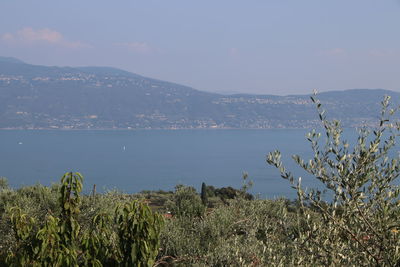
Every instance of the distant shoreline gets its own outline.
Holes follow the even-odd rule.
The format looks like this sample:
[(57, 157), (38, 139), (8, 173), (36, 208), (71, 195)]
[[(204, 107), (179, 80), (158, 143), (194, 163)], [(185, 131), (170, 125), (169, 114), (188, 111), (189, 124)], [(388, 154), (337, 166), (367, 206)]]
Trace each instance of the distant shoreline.
[[(148, 131), (155, 130), (160, 131), (164, 130), (168, 131), (191, 130), (217, 130), (215, 131), (222, 130), (307, 130), (318, 129), (323, 127), (315, 127), (293, 128), (288, 128), (290, 127), (284, 128), (231, 128), (225, 127), (227, 128), (149, 128), (138, 128), (134, 129), (120, 128), (94, 128), (90, 129), (84, 128), (80, 128), (69, 129), (63, 128), (31, 128), (27, 129), (15, 128), (0, 128), (0, 131), (27, 131), (25, 130), (32, 131)], [(356, 128), (354, 127), (345, 127), (348, 128)]]

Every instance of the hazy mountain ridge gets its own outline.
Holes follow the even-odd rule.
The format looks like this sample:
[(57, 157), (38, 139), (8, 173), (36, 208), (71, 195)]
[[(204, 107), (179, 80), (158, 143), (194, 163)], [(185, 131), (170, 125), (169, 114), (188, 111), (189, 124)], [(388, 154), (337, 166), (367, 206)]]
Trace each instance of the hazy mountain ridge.
[[(16, 59), (0, 57), (0, 128), (67, 129), (106, 129), (119, 128), (124, 129), (169, 128), (296, 128), (313, 127), (318, 125), (315, 108), (309, 99), (309, 95), (292, 95), (286, 96), (241, 94), (225, 95), (199, 91), (186, 86), (145, 77), (118, 69), (106, 67), (54, 67), (30, 65)], [(400, 93), (380, 89), (372, 90), (358, 90), (334, 91), (318, 94), (319, 98), (328, 111), (328, 116), (341, 119), (345, 126), (351, 126), (375, 123), (379, 113), (379, 103), (385, 94), (391, 95), (394, 102), (400, 105)]]

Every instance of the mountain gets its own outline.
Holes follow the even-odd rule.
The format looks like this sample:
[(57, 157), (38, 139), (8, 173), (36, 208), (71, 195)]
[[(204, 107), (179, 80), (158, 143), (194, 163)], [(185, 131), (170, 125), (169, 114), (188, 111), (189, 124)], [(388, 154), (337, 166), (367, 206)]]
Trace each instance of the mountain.
[[(115, 68), (103, 67), (65, 67), (43, 66), (27, 64), (17, 59), (0, 57), (0, 129), (7, 129), (148, 129), (159, 128), (173, 129), (188, 128), (297, 128), (314, 127), (318, 125), (317, 115), (308, 95), (293, 95), (285, 96), (240, 94), (224, 95), (199, 91), (186, 86), (145, 77)], [(352, 126), (376, 123), (380, 108), (380, 102), (385, 94), (392, 96), (394, 104), (400, 104), (400, 93), (380, 89), (372, 90), (359, 90), (333, 91), (319, 94), (318, 97), (328, 111), (328, 117), (340, 119), (344, 126)]]
[(0, 55), (0, 62), (9, 63), (24, 63), (24, 62), (18, 59), (11, 57), (1, 57)]

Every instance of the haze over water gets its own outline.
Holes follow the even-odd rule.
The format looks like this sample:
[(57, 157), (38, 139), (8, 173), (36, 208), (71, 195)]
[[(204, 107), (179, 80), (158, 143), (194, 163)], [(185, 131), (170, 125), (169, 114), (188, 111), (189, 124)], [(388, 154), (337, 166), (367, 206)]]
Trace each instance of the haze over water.
[[(182, 184), (193, 186), (199, 190), (202, 182), (218, 187), (231, 186), (238, 188), (242, 185), (242, 173), (247, 171), (254, 184), (251, 192), (267, 198), (272, 198), (280, 196), (295, 197), (294, 191), (285, 180), (281, 179), (277, 170), (265, 163), (267, 153), (279, 148), (287, 165), (299, 175), (305, 175), (295, 165), (290, 158), (291, 154), (312, 155), (305, 137), (307, 130), (175, 130), (111, 131), (64, 131), (30, 130), (0, 131), (0, 176), (7, 177), (12, 186), (32, 185), (38, 182), (47, 185), (58, 181), (66, 171), (80, 171), (84, 176), (84, 191), (89, 192), (95, 183), (100, 191), (116, 188), (129, 194), (143, 190), (173, 190), (175, 185)], [(305, 180), (305, 185), (313, 185), (313, 180)]]

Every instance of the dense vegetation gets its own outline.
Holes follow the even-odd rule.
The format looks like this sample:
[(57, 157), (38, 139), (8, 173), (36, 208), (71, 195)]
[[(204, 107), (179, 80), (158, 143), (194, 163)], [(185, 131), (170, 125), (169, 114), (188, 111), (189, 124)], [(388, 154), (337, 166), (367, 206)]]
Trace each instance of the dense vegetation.
[[(266, 162), (276, 167), (298, 194), (296, 202), (283, 199), (267, 200), (254, 198), (246, 192), (250, 185), (245, 174), (243, 187), (238, 190), (231, 188), (216, 188), (203, 184), (200, 194), (194, 188), (180, 185), (172, 192), (143, 192), (131, 195), (113, 191), (101, 194), (81, 195), (82, 177), (77, 173), (67, 173), (58, 184), (48, 187), (38, 185), (12, 189), (8, 187), (5, 179), (0, 180), (0, 263), (18, 266), (34, 265), (152, 266), (319, 266), (400, 266), (400, 188), (397, 180), (400, 174), (400, 161), (395, 142), (400, 132), (400, 122), (390, 120), (397, 109), (391, 109), (387, 97), (382, 103), (381, 117), (374, 129), (360, 128), (358, 142), (352, 146), (342, 138), (342, 129), (339, 122), (327, 120), (319, 102), (312, 98), (319, 111), (319, 116), (325, 131), (324, 137), (312, 130), (307, 137), (315, 154), (310, 160), (306, 161), (297, 156), (292, 157), (305, 170), (325, 185), (324, 191), (316, 189), (303, 189), (301, 179), (297, 179), (282, 165), (280, 151), (270, 152)], [(158, 214), (164, 214), (164, 219)]]

